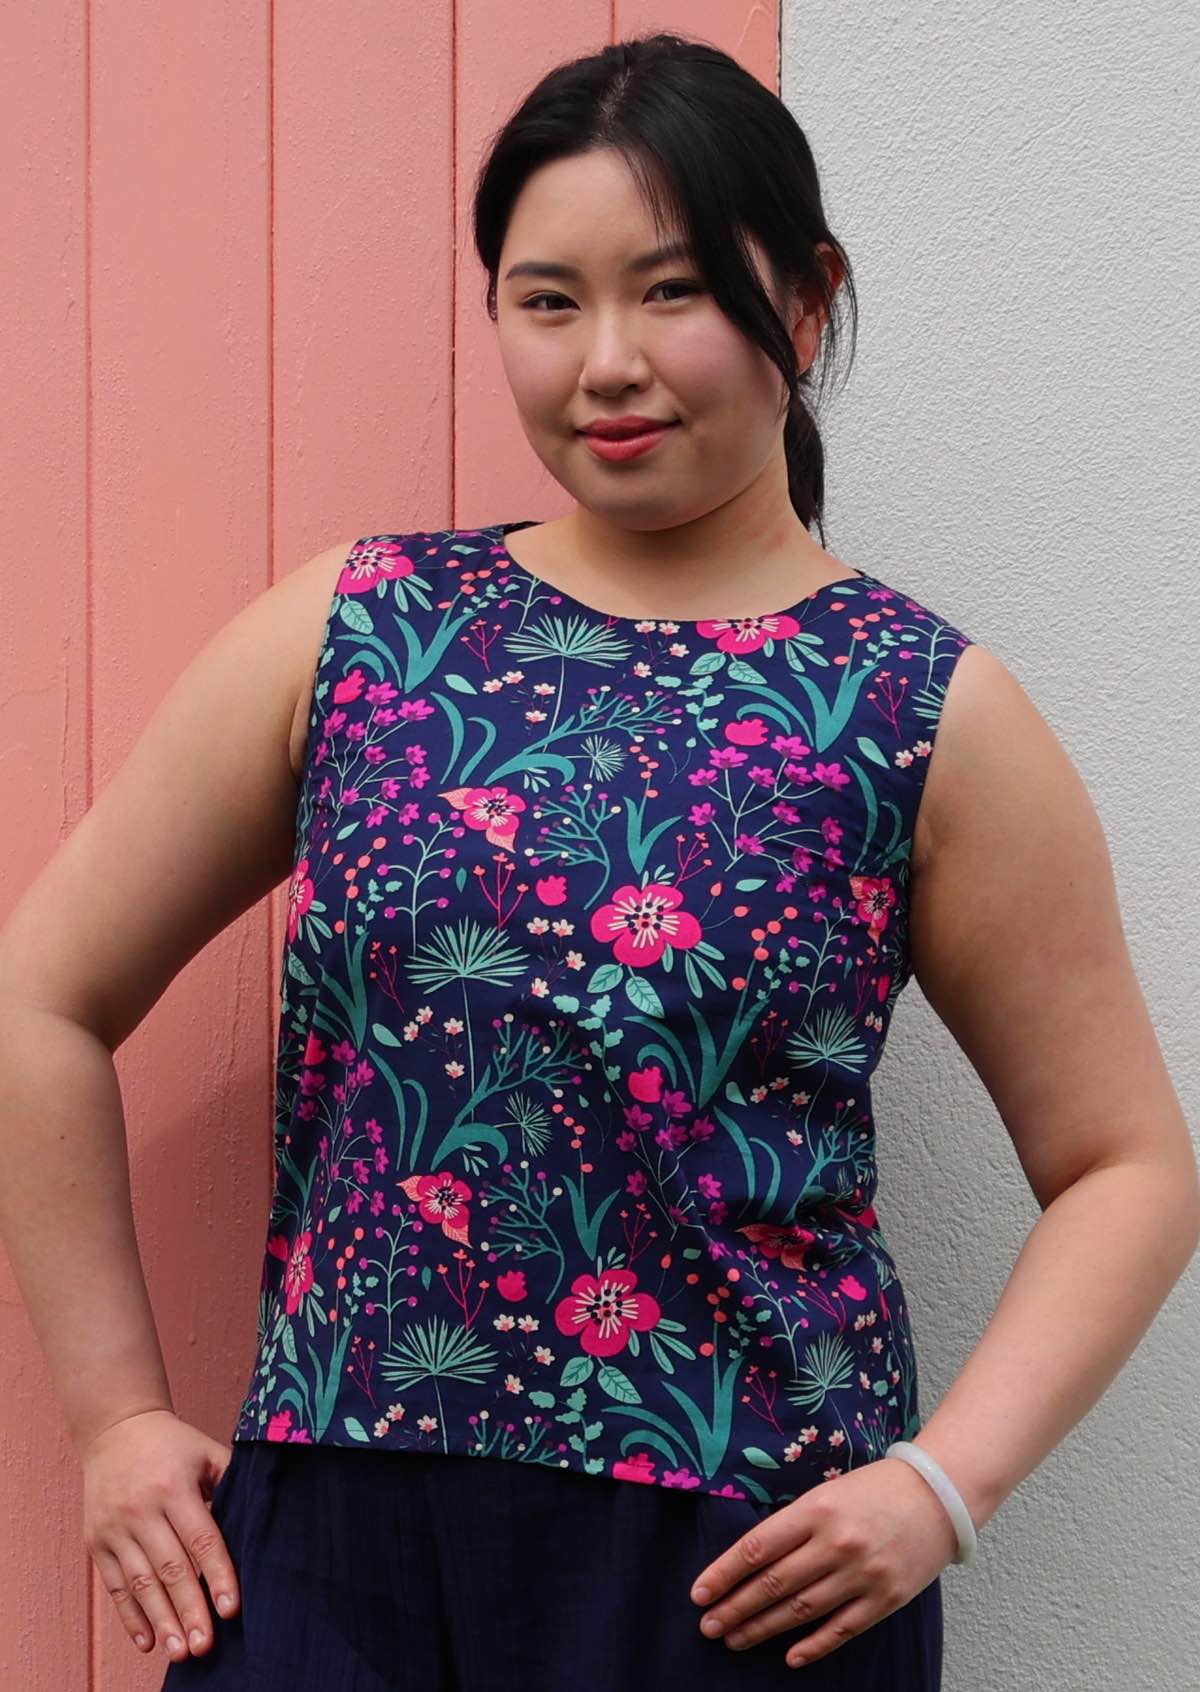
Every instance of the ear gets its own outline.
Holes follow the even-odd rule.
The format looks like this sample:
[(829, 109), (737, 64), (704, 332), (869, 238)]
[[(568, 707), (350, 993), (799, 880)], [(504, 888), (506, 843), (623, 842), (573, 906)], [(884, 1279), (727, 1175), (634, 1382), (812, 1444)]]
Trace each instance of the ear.
[[(817, 356), (821, 335), (827, 316), (824, 302), (810, 291), (802, 291), (794, 294), (791, 299), (790, 327), (800, 368), (806, 371)], [(844, 266), (834, 249), (827, 243), (819, 243), (816, 250), (827, 276), (832, 297), (843, 283), (845, 273)]]

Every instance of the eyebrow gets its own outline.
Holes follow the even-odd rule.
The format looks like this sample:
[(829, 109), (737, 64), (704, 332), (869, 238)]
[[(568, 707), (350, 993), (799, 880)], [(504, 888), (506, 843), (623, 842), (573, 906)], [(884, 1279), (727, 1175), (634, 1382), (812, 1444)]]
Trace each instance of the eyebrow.
[[(566, 264), (535, 260), (521, 262), (510, 267), (505, 276), (506, 281), (521, 276), (541, 276), (556, 279), (577, 281), (582, 279), (582, 272), (575, 267)], [(626, 267), (628, 273), (641, 273), (676, 259), (693, 259), (691, 246), (683, 241), (676, 241), (634, 258)]]

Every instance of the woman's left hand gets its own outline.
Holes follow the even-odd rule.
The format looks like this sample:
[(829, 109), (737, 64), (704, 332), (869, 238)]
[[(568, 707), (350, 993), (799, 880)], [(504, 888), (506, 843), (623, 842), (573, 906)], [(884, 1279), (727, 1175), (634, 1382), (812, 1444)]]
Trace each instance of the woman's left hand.
[(749, 1530), (696, 1576), (692, 1600), (709, 1607), (700, 1625), (707, 1636), (710, 1616), (722, 1624), (718, 1631), (729, 1646), (747, 1646), (827, 1616), (828, 1620), (785, 1653), (789, 1665), (808, 1663), (831, 1652), (909, 1602), (953, 1560), (958, 1544), (954, 1527), (938, 1496), (920, 1474), (900, 1459), (876, 1460), (814, 1487)]

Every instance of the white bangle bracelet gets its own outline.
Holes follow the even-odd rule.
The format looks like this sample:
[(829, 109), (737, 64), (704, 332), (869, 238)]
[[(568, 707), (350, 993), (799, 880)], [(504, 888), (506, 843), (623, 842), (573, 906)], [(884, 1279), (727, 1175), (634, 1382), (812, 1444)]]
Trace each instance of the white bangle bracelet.
[(890, 1445), (884, 1453), (885, 1457), (895, 1457), (906, 1461), (921, 1474), (938, 1496), (950, 1517), (958, 1538), (958, 1550), (953, 1559), (954, 1564), (966, 1564), (971, 1562), (975, 1555), (977, 1544), (976, 1530), (969, 1513), (957, 1489), (937, 1462), (923, 1449), (910, 1442), (900, 1441)]

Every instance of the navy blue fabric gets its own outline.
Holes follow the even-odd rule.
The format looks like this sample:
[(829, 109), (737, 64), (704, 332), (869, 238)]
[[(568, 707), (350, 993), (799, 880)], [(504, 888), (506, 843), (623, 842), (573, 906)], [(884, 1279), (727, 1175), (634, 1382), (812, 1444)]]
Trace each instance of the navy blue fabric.
[(818, 1661), (794, 1670), (785, 1663), (785, 1651), (825, 1617), (738, 1652), (698, 1632), (702, 1610), (688, 1596), (697, 1574), (774, 1506), (738, 1499), (461, 1454), (390, 1452), (242, 1440), (212, 1498), (213, 1515), (230, 1547), (240, 1583), (242, 1608), (228, 1621), (213, 1613), (216, 1643), (207, 1654), (169, 1665), (162, 1692), (202, 1686), (213, 1692), (578, 1692), (647, 1692), (685, 1686), (692, 1692), (791, 1687), (818, 1692), (940, 1692), (943, 1636), (941, 1577), (899, 1610)]

